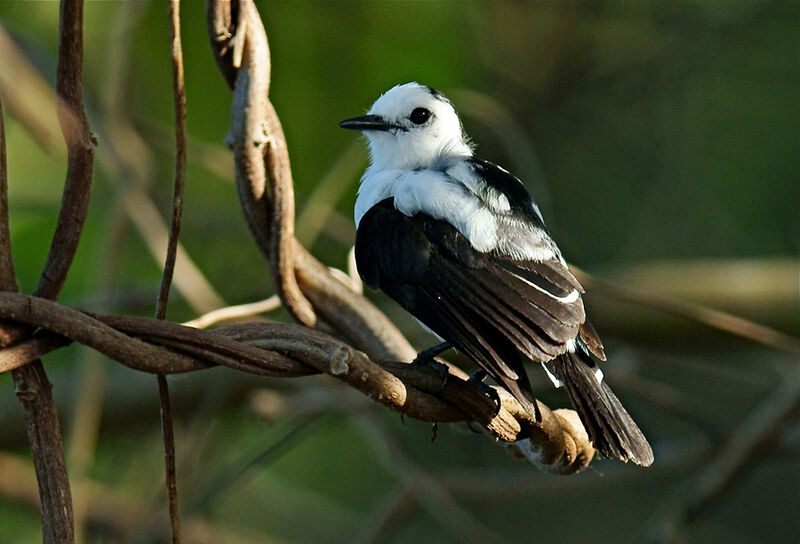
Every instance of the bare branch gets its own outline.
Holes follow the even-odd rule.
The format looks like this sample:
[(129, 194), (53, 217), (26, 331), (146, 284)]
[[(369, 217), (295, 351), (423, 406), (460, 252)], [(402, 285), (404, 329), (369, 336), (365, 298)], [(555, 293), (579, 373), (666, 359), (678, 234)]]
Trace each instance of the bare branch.
[[(17, 291), (18, 289), (13, 262), (10, 238), (8, 201), (7, 161), (4, 116), (2, 101), (2, 95), (0, 95), (0, 291)], [(4, 341), (1, 337), (0, 342)]]
[[(156, 318), (160, 320), (165, 319), (170, 288), (175, 266), (181, 224), (186, 165), (186, 98), (183, 65), (183, 57), (180, 33), (180, 5), (178, 0), (169, 0), (169, 10), (175, 120), (175, 167), (172, 206), (172, 216), (167, 251), (157, 303)], [(173, 544), (182, 542), (177, 489), (177, 478), (175, 462), (175, 446), (173, 422), (167, 377), (159, 372), (157, 376), (160, 404), (160, 411), (165, 465), (165, 475), (168, 499), (171, 530)]]
[(129, 366), (148, 372), (156, 372), (160, 369), (164, 369), (165, 373), (183, 372), (199, 368), (192, 359), (138, 340), (131, 342), (125, 335), (102, 323), (80, 312), (47, 300), (14, 293), (0, 293), (0, 304), (9, 303), (0, 313), (4, 319), (15, 320), (28, 325), (35, 326), (39, 323), (47, 323), (41, 327), (93, 348), (110, 357), (124, 362)]
[[(287, 215), (274, 217), (266, 188), (267, 171), (281, 179), (269, 178), (270, 182), (281, 187), (272, 197), (283, 199), (292, 188), (286, 143), (276, 115), (266, 96), (269, 85), (269, 63), (266, 36), (258, 14), (252, 2), (233, 2), (209, 0), (207, 4), (208, 31), (214, 56), (227, 83), (234, 91), (232, 118), (232, 132), (239, 196), (251, 233), (262, 252), (270, 261), (273, 273), (285, 274), (287, 262), (293, 264), (297, 283), (304, 296), (311, 304), (315, 313), (357, 347), (378, 358), (409, 360), (417, 353), (393, 324), (363, 296), (354, 292), (336, 278), (292, 237), (290, 252), (284, 230), (275, 246), (272, 234), (276, 229), (286, 229)], [(250, 70), (240, 69), (234, 64), (233, 47), (244, 39), (237, 26), (244, 19), (248, 20), (243, 67), (250, 66)], [(280, 268), (272, 259), (274, 248), (286, 252), (281, 258)], [(293, 299), (279, 290), (283, 303), (294, 304)], [(301, 303), (295, 309), (288, 307), (297, 316), (303, 312)], [(276, 204), (276, 210), (289, 210), (288, 204)], [(263, 148), (267, 156), (256, 152)], [(311, 320), (298, 319), (307, 325)], [(250, 146), (243, 145), (245, 141), (251, 142)], [(271, 167), (265, 168), (265, 159)], [(295, 280), (283, 278), (282, 282)]]
[(204, 329), (221, 322), (239, 320), (252, 317), (258, 314), (271, 311), (280, 307), (280, 299), (275, 295), (264, 300), (251, 303), (225, 307), (209, 312), (183, 324), (189, 327)]
[(280, 122), (268, 96), (270, 81), (270, 58), (266, 35), (254, 4), (249, 0), (239, 2), (239, 15), (234, 40), (234, 47), (244, 49), (235, 84), (230, 137), (232, 141), (237, 175), (237, 186), (241, 195), (246, 193), (254, 198), (240, 198), (251, 230), (258, 235), (260, 248), (270, 262), (274, 286), (287, 309), (302, 323), (309, 326), (316, 325), (316, 317), (310, 304), (298, 287), (294, 273), (293, 255), (294, 249), (294, 208), (293, 185), (286, 143)]
[[(37, 332), (31, 337), (0, 350), (0, 374), (9, 371), (16, 369), (40, 358), (48, 353), (71, 343), (70, 339), (50, 333)], [(4, 324), (0, 329), (4, 332), (11, 329)]]
[(172, 206), (172, 216), (167, 251), (159, 293), (156, 314), (157, 319), (165, 319), (169, 293), (176, 261), (178, 241), (181, 225), (186, 166), (186, 148), (187, 144), (186, 129), (186, 98), (183, 65), (183, 57), (180, 33), (180, 5), (178, 0), (169, 0), (170, 29), (175, 119), (175, 165)]
[[(209, 34), (213, 51), (223, 76), (234, 91), (231, 135), (236, 165), (239, 196), (253, 236), (264, 254), (269, 256), (273, 273), (278, 275), (278, 291), (285, 305), (303, 324), (312, 325), (317, 320), (304, 317), (304, 303), (292, 295), (294, 278), (316, 314), (354, 345), (377, 358), (409, 360), (416, 353), (390, 321), (364, 298), (336, 278), (293, 239), (293, 218), (287, 214), (293, 211), (291, 174), (285, 140), (277, 116), (267, 98), (269, 83), (269, 59), (266, 35), (255, 7), (250, 1), (226, 2), (209, 0), (207, 10)], [(517, 437), (521, 429), (519, 421), (501, 409), (502, 417), (479, 420), (497, 436)], [(557, 450), (559, 459), (564, 451), (565, 441), (558, 418), (548, 411), (544, 426), (552, 424), (560, 443), (541, 452), (542, 457), (552, 462)], [(378, 392), (378, 400), (386, 403), (384, 395), (402, 393), (389, 387)], [(582, 448), (574, 448), (568, 463), (586, 460), (577, 452)], [(237, 47), (245, 47), (241, 68), (234, 54)], [(274, 207), (270, 208), (265, 176), (269, 178)], [(403, 412), (418, 418), (426, 414), (411, 412), (408, 404), (402, 404)], [(376, 386), (392, 383), (389, 376), (382, 376)], [(265, 170), (258, 152), (262, 147), (267, 166)], [(392, 369), (400, 375), (405, 365)], [(246, 39), (244, 34), (242, 21), (246, 21)], [(365, 382), (373, 374), (365, 372)], [(346, 369), (358, 359), (346, 363)], [(348, 383), (358, 388), (358, 381)], [(524, 419), (524, 412), (514, 414)], [(372, 386), (368, 394), (376, 394)], [(349, 372), (340, 378), (346, 381)]]
[(88, 209), (93, 174), (94, 150), (97, 144), (96, 137), (92, 134), (83, 104), (82, 66), (83, 60), (83, 0), (63, 0), (61, 4), (59, 47), (59, 57), (57, 71), (57, 89), (59, 119), (68, 151), (68, 169), (59, 217), (45, 266), (34, 294), (55, 300), (61, 290), (76, 250)]
[[(271, 232), (285, 228), (286, 215), (274, 218), (267, 203), (265, 159), (255, 151), (258, 145), (266, 147), (271, 183), (290, 188), (291, 180), (286, 145), (278, 119), (265, 94), (269, 82), (266, 37), (259, 17), (252, 3), (222, 2), (210, 1), (208, 5), (210, 37), (218, 64), (229, 85), (235, 87), (232, 117), (232, 126), (239, 195), (252, 235), (265, 255), (272, 255), (274, 247), (285, 248), (286, 236), (281, 235), (278, 246), (271, 243)], [(291, 260), (302, 293), (312, 305), (317, 314), (356, 346), (379, 358), (411, 359), (415, 352), (393, 324), (369, 302), (336, 279), (292, 237), (293, 250), (281, 257), (281, 271)], [(246, 49), (252, 52), (251, 58), (245, 51), (243, 67), (248, 66), (248, 59), (252, 58), (251, 71), (238, 70), (232, 65), (231, 42), (241, 39), (233, 22), (244, 17), (248, 18)], [(267, 141), (254, 141), (247, 147), (241, 140), (264, 132), (264, 126), (269, 129)], [(288, 189), (280, 189), (273, 198), (286, 197)], [(273, 271), (280, 270), (270, 256)], [(287, 301), (285, 290), (281, 299)], [(307, 325), (312, 321), (299, 319)], [(261, 91), (252, 93), (257, 86)], [(236, 153), (237, 148), (242, 148), (241, 153)], [(254, 116), (260, 110), (261, 117)]]
[[(321, 372), (343, 381), (373, 399), (401, 413), (420, 420), (441, 422), (474, 421), (484, 427), (492, 435), (507, 442), (513, 442), (553, 473), (574, 473), (586, 467), (594, 454), (584, 430), (558, 412), (554, 413), (541, 403), (542, 421), (537, 424), (505, 390), (497, 390), (502, 402), (499, 410), (491, 398), (466, 382), (464, 374), (454, 368), (445, 387), (437, 371), (416, 368), (406, 363), (374, 360), (340, 340), (314, 329), (288, 323), (247, 323), (206, 331), (159, 320), (124, 316), (92, 316), (43, 299), (10, 293), (0, 293), (0, 318), (38, 326), (91, 347), (128, 366), (142, 371), (168, 373), (198, 370), (217, 364), (256, 374), (289, 377)], [(5, 353), (0, 350), (0, 364)]]

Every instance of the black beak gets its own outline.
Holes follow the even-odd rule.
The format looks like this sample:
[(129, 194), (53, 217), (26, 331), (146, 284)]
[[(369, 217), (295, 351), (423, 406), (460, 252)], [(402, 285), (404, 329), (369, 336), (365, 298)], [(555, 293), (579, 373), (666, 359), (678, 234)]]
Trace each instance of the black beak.
[(390, 123), (380, 116), (376, 115), (366, 115), (344, 120), (339, 123), (339, 127), (352, 130), (371, 131), (386, 131), (403, 128), (401, 127)]

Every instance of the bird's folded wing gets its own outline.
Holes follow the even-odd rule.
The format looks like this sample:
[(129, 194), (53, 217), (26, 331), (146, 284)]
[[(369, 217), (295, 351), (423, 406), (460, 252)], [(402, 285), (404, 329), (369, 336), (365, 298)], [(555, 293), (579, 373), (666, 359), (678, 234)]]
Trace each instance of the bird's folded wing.
[(360, 275), (369, 286), (383, 290), (433, 331), (498, 377), (515, 380), (522, 372), (517, 351), (536, 361), (547, 361), (567, 350), (567, 343), (576, 338), (585, 319), (580, 286), (564, 264), (555, 259), (543, 262), (518, 261), (495, 254), (477, 252), (457, 230), (446, 222), (421, 214), (409, 217), (396, 210), (390, 198), (373, 207), (362, 219), (356, 237), (356, 257)]

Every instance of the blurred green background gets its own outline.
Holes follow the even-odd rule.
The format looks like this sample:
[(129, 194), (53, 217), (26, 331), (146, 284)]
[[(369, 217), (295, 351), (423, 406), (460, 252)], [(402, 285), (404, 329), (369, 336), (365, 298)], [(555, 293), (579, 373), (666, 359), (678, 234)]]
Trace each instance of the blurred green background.
[[(800, 174), (800, 5), (796, 2), (379, 2), (290, 1), (257, 3), (269, 36), (273, 62), (271, 96), (287, 133), (298, 199), (298, 237), (326, 264), (344, 269), (353, 239), (352, 206), (366, 156), (364, 143), (336, 126), (339, 120), (363, 113), (379, 94), (395, 84), (415, 80), (440, 89), (453, 100), (482, 157), (505, 165), (527, 183), (569, 262), (628, 287), (726, 310), (799, 335), (798, 278)], [(783, 384), (798, 382), (798, 357), (667, 315), (650, 305), (624, 302), (599, 289), (586, 297), (590, 315), (608, 347), (607, 377), (655, 446), (656, 464), (647, 470), (600, 459), (584, 474), (565, 478), (544, 474), (481, 435), (444, 425), (432, 444), (428, 425), (399, 418), (327, 379), (267, 380), (219, 369), (170, 379), (178, 413), (179, 486), (187, 542), (530, 542), (637, 542), (658, 525), (659, 515), (690, 494), (728, 439), (770, 401)], [(171, 73), (166, 4), (162, 2), (88, 2), (85, 8), (85, 92), (92, 125), (100, 140), (90, 215), (61, 302), (101, 312), (152, 315), (162, 268), (149, 246), (159, 243), (158, 216), (169, 217), (173, 165)], [(88, 542), (165, 542), (167, 538), (155, 380), (72, 345), (44, 359), (59, 403), (81, 538)], [(202, 2), (183, 2), (182, 22), (191, 145), (181, 241), (200, 274), (180, 273), (168, 318), (181, 322), (222, 305), (255, 301), (273, 294), (264, 262), (251, 242), (237, 205), (230, 152), (224, 145), (231, 98), (210, 54)], [(66, 163), (51, 96), (57, 53), (58, 3), (1, 2), (0, 86), (6, 111), (12, 242), (20, 289), (31, 293), (43, 265), (59, 207)], [(679, 531), (683, 542), (748, 543), (793, 541), (800, 519), (799, 423), (796, 412), (773, 430), (774, 440), (702, 515)], [(0, 542), (26, 543), (40, 540), (35, 491), (21, 417), (9, 374), (0, 378)], [(370, 294), (421, 349), (432, 341), (414, 322), (380, 295)], [(568, 405), (534, 370), (534, 386), (551, 408)]]

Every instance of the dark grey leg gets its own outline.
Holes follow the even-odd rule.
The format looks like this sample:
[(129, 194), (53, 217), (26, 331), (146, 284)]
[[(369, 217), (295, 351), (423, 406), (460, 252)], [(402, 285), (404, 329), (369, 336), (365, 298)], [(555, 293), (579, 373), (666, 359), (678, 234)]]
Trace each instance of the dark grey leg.
[(446, 385), (449, 375), (449, 371), (447, 366), (434, 360), (434, 358), (445, 351), (452, 348), (452, 345), (448, 342), (444, 342), (420, 352), (411, 363), (413, 365), (421, 365), (435, 370), (442, 378), (441, 390), (443, 390)]

